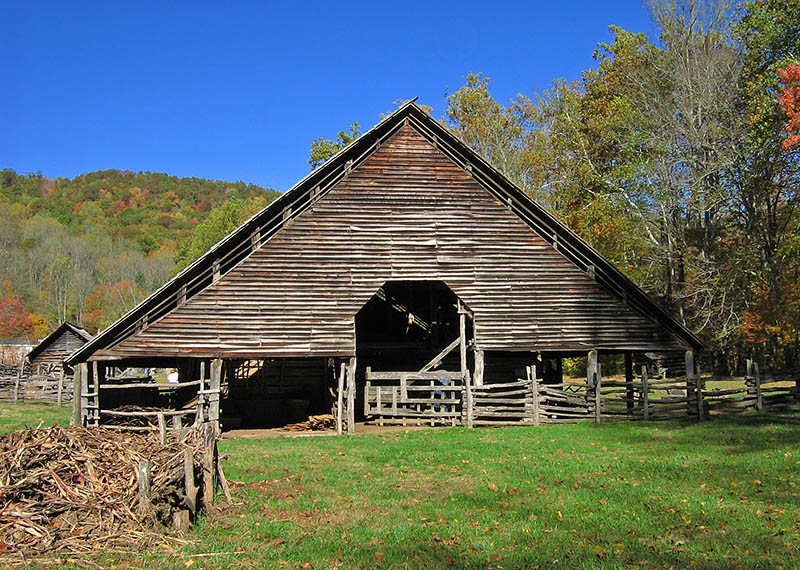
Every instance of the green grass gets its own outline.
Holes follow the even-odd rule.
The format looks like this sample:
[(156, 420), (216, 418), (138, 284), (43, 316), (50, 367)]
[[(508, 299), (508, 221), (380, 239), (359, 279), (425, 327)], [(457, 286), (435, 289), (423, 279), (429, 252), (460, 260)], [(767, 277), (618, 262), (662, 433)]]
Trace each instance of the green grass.
[(17, 403), (18, 404), (4, 403), (0, 405), (0, 433), (8, 432), (26, 428), (34, 428), (40, 425), (44, 426), (61, 425), (69, 425), (71, 413), (71, 406), (60, 407), (52, 405)]
[(178, 555), (136, 554), (122, 558), (97, 557), (96, 562), (115, 567), (216, 568), (672, 568), (794, 568), (800, 565), (800, 415), (757, 415), (753, 414), (694, 423), (618, 423), (495, 429), (441, 429), (334, 438), (223, 440), (220, 445), (229, 479), (234, 480), (234, 506), (213, 508), (185, 538), (197, 541)]

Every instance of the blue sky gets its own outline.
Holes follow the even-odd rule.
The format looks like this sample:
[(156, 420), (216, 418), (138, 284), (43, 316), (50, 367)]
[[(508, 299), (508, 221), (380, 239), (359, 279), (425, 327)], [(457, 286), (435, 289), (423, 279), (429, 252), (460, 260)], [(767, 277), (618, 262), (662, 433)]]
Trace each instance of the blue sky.
[(654, 35), (654, 28), (640, 0), (612, 0), (600, 2), (350, 2), (94, 2), (4, 2), (0, 14), (5, 25), (0, 38), (0, 62), (5, 72), (0, 87), (0, 166), (23, 172), (41, 171), (46, 176), (68, 176), (106, 168), (152, 171), (225, 180), (240, 180), (285, 191), (307, 173), (310, 142), (320, 136), (331, 137), (357, 120), (366, 131), (399, 99), (416, 97), (440, 118), (445, 111), (445, 89), (457, 90), (467, 72), (482, 72), (491, 78), (495, 97), (504, 102), (518, 93), (542, 93), (558, 76), (573, 80), (593, 64), (592, 55), (597, 43), (610, 40), (609, 24)]

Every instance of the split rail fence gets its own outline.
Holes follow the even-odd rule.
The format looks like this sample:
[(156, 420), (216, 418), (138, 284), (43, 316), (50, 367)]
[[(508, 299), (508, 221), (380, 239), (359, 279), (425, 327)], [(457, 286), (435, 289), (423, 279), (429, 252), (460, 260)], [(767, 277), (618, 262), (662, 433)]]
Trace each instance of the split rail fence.
[[(460, 373), (436, 372), (432, 373), (367, 372), (364, 414), (377, 424), (490, 426), (634, 420), (702, 419), (709, 416), (749, 411), (800, 411), (800, 369), (762, 376), (755, 363), (749, 361), (746, 377), (737, 379), (702, 379), (691, 362), (687, 370), (695, 370), (682, 379), (649, 376), (646, 366), (632, 379), (603, 379), (599, 362), (591, 357), (586, 381), (547, 382), (538, 377), (536, 367), (527, 367), (527, 378), (509, 382), (475, 386), (461, 382)], [(438, 382), (447, 378), (447, 386)]]
[(10, 366), (6, 365), (0, 366), (0, 401), (15, 402), (33, 402), (60, 405), (71, 402), (73, 398), (72, 385), (72, 377), (64, 374), (63, 370), (55, 370), (48, 374), (32, 374), (28, 364)]

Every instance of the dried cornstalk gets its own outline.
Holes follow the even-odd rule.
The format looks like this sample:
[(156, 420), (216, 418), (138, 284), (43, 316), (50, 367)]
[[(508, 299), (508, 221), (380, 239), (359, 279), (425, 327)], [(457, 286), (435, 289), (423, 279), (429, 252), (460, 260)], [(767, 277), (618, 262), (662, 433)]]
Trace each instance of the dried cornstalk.
[[(83, 555), (99, 549), (112, 552), (158, 546), (167, 547), (179, 540), (164, 533), (164, 527), (172, 523), (174, 513), (184, 508), (184, 450), (188, 449), (194, 458), (195, 470), (201, 470), (203, 452), (202, 437), (193, 429), (181, 442), (172, 440), (162, 445), (157, 433), (132, 433), (100, 428), (52, 427), (17, 431), (0, 436), (0, 564), (22, 562), (26, 557), (55, 552)], [(141, 515), (137, 513), (138, 498), (137, 465), (141, 459), (151, 464), (150, 511)]]

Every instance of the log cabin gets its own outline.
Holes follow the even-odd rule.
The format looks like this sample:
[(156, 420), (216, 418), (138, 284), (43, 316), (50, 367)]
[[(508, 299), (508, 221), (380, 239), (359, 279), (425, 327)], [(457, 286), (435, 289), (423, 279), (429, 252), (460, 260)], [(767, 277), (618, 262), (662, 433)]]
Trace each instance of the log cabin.
[[(119, 405), (106, 387), (109, 370), (130, 367), (177, 368), (185, 403), (215, 391), (211, 408), (224, 427), (279, 425), (333, 409), (347, 425), (370, 413), (370, 386), (379, 383), (402, 384), (406, 410), (413, 409), (414, 397), (407, 393), (408, 383), (429, 386), (429, 396), (446, 392), (446, 402), (428, 408), (427, 417), (457, 416), (460, 405), (458, 387), (466, 382), (478, 386), (515, 379), (534, 363), (545, 378), (560, 379), (564, 357), (623, 353), (629, 370), (632, 357), (650, 352), (682, 354), (703, 347), (702, 342), (578, 236), (414, 103), (409, 101), (223, 239), (69, 358), (69, 365), (82, 365), (83, 398), (75, 420), (96, 425), (103, 421), (101, 412)], [(137, 402), (134, 391), (126, 391), (128, 404)]]
[[(65, 321), (51, 333), (43, 339), (27, 354), (27, 359), (30, 364), (31, 374), (50, 375), (57, 375), (62, 369), (64, 361), (67, 357), (92, 339), (91, 335), (83, 329)], [(69, 370), (64, 371), (68, 374), (72, 372)]]

